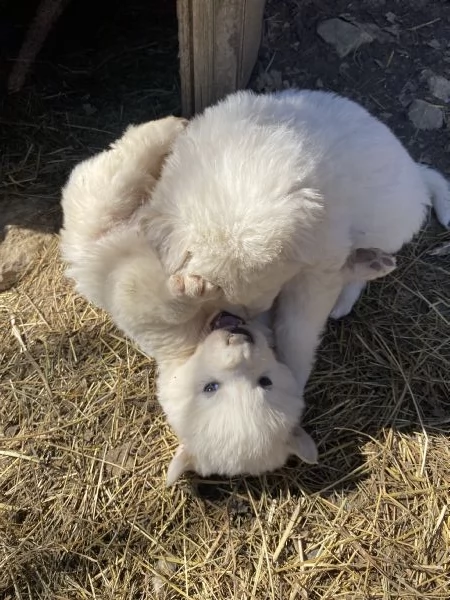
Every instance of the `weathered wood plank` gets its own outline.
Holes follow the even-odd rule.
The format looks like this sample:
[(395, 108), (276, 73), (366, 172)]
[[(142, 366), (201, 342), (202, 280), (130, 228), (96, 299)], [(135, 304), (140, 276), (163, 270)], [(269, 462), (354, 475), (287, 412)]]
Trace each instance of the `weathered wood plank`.
[(183, 115), (190, 116), (234, 90), (245, 87), (250, 77), (259, 50), (265, 0), (177, 0), (180, 55), (180, 68)]

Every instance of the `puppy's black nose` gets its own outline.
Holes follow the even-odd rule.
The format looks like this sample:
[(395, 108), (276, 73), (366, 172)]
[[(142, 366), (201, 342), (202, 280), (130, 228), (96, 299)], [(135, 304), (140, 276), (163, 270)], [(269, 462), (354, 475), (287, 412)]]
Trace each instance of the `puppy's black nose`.
[(238, 326), (229, 329), (228, 343), (231, 344), (247, 343), (254, 344), (254, 338), (250, 331), (242, 327)]

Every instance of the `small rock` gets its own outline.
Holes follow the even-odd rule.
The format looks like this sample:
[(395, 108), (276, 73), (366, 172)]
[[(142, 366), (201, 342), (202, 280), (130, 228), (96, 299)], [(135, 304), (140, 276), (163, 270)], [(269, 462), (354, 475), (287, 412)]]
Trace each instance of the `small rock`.
[(427, 43), (428, 46), (432, 48), (437, 50), (441, 49), (441, 43), (436, 39), (434, 38), (428, 42)]
[(392, 24), (396, 22), (397, 18), (395, 14), (394, 13), (389, 11), (385, 15), (387, 21)]
[(416, 128), (426, 130), (439, 129), (443, 126), (444, 118), (443, 112), (441, 108), (419, 99), (415, 99), (411, 104), (408, 113), (410, 119)]
[(450, 102), (450, 81), (444, 77), (437, 75), (432, 74), (428, 79), (428, 85), (431, 93), (437, 98), (445, 102)]
[(374, 42), (374, 37), (359, 26), (337, 18), (332, 18), (319, 24), (317, 30), (318, 35), (326, 42), (335, 47), (337, 53), (342, 58), (358, 48), (363, 44)]
[[(392, 28), (387, 28), (382, 29), (375, 24), (369, 23), (359, 23), (353, 20), (353, 24), (369, 35), (371, 37), (381, 43), (387, 43), (392, 41), (392, 36), (396, 37), (398, 35), (397, 26), (393, 26)], [(393, 28), (393, 32), (389, 30)], [(388, 31), (388, 33), (385, 32)]]
[[(362, 23), (358, 21), (350, 14), (346, 13), (340, 15), (340, 20), (351, 24), (370, 35), (373, 39), (378, 41), (382, 43), (390, 42), (392, 39), (392, 33), (386, 34), (386, 28), (381, 29), (379, 26), (373, 23)], [(394, 35), (396, 36), (398, 32)]]

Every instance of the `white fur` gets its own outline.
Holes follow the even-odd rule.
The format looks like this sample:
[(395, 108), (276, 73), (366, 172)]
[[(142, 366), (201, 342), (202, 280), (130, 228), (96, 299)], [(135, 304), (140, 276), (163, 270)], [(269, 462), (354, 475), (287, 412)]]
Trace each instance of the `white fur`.
[[(417, 166), (391, 132), (359, 106), (347, 100), (320, 92), (293, 92), (259, 96), (244, 91), (207, 110), (185, 128), (166, 119), (162, 139), (152, 131), (152, 123), (134, 129), (132, 144), (118, 142), (114, 148), (75, 168), (62, 196), (65, 220), (62, 238), (63, 253), (81, 292), (107, 310), (121, 328), (160, 363), (159, 399), (182, 444), (168, 471), (169, 483), (189, 468), (207, 474), (259, 473), (281, 466), (292, 452), (313, 463), (318, 454), (310, 437), (297, 426), (303, 410), (302, 391), (310, 372), (321, 331), (346, 282), (355, 283), (355, 274), (364, 279), (380, 275), (377, 269), (359, 270), (346, 262), (356, 248), (380, 248), (387, 253), (396, 252), (421, 227), (432, 195), (439, 219), (445, 220), (450, 202), (448, 186), (438, 173)], [(233, 344), (223, 331), (208, 334), (207, 321), (219, 308), (233, 307), (255, 315), (269, 308), (278, 294), (273, 320), (278, 352), (290, 370), (276, 360), (256, 322), (250, 326), (257, 342)], [(201, 391), (211, 377), (222, 385), (212, 396)], [(260, 390), (257, 379), (268, 374), (274, 382), (271, 390)], [(226, 297), (218, 298), (216, 289), (222, 289)]]
[(357, 300), (358, 300), (366, 285), (365, 281), (355, 281), (347, 284), (342, 290), (330, 314), (333, 319), (339, 319), (349, 314)]
[(330, 93), (296, 90), (259, 96), (247, 91), (235, 93), (194, 119), (177, 139), (154, 192), (152, 203), (141, 208), (148, 225), (147, 234), (155, 245), (167, 272), (195, 273), (222, 287), (229, 302), (245, 305), (252, 314), (268, 309), (280, 291), (275, 322), (277, 345), (281, 357), (292, 370), (301, 386), (307, 381), (323, 325), (341, 293), (343, 283), (338, 273), (352, 249), (374, 247), (394, 254), (421, 228), (432, 199), (439, 219), (447, 227), (450, 208), (450, 187), (440, 174), (415, 163), (400, 142), (387, 127), (355, 103)]
[[(311, 438), (298, 426), (304, 407), (301, 391), (288, 368), (277, 361), (270, 347), (266, 328), (256, 322), (247, 326), (254, 338), (253, 344), (244, 337), (221, 329), (210, 333), (208, 323), (219, 308), (229, 308), (220, 291), (195, 277), (167, 277), (135, 214), (144, 200), (149, 200), (155, 181), (173, 138), (184, 125), (176, 119), (166, 119), (130, 129), (112, 148), (82, 163), (75, 168), (63, 191), (64, 226), (61, 232), (61, 249), (68, 266), (68, 274), (76, 280), (78, 291), (110, 313), (118, 326), (141, 346), (142, 350), (157, 359), (159, 368), (158, 395), (169, 421), (183, 444), (175, 456), (168, 473), (169, 485), (188, 468), (205, 475), (216, 473), (230, 476), (240, 473), (256, 474), (282, 466), (291, 453), (309, 462), (317, 462), (317, 449)], [(221, 383), (217, 393), (204, 393), (204, 386), (211, 381)], [(263, 376), (271, 378), (273, 385), (264, 390), (257, 382)], [(243, 312), (237, 307), (233, 307), (233, 313)]]

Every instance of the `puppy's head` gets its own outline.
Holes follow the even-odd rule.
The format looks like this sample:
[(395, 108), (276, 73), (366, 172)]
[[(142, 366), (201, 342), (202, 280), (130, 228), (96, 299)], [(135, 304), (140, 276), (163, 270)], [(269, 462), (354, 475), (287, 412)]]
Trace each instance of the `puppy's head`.
[(281, 467), (291, 453), (310, 463), (317, 463), (317, 449), (312, 439), (298, 424), (304, 408), (301, 392), (288, 368), (277, 361), (262, 331), (255, 325), (248, 326), (242, 319), (226, 313), (220, 313), (212, 321), (204, 338), (199, 344), (194, 354), (183, 364), (173, 369), (162, 370), (159, 385), (159, 398), (170, 422), (182, 443), (168, 469), (167, 482), (170, 486), (186, 471), (193, 470), (204, 476), (215, 474), (230, 476), (241, 474), (257, 475)]

